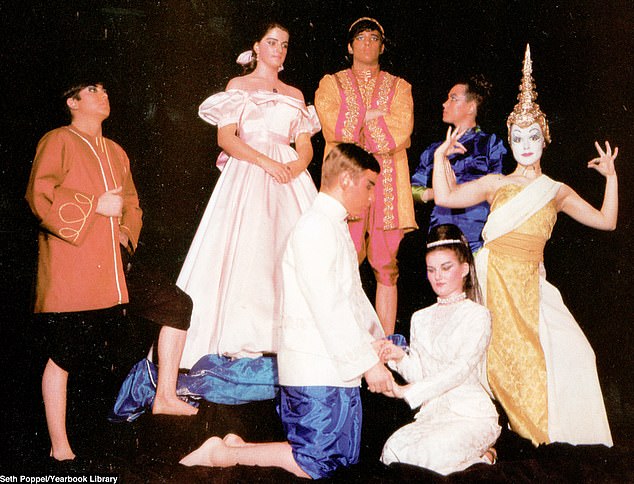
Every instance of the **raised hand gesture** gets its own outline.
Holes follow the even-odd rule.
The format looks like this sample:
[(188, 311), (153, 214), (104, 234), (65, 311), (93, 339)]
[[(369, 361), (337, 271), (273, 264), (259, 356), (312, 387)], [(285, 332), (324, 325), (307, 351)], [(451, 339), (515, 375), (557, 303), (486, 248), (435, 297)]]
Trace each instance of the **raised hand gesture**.
[(444, 141), (436, 150), (434, 154), (434, 160), (439, 161), (456, 153), (466, 153), (466, 148), (457, 140), (465, 134), (465, 130), (461, 130), (458, 128), (453, 128), (450, 126), (447, 131), (446, 139)]
[(595, 146), (599, 155), (598, 157), (594, 158), (588, 162), (587, 166), (597, 171), (605, 177), (611, 176), (616, 174), (614, 162), (618, 154), (618, 147), (615, 147), (614, 152), (612, 150), (608, 141), (605, 141), (605, 152), (601, 147), (598, 142), (595, 141)]

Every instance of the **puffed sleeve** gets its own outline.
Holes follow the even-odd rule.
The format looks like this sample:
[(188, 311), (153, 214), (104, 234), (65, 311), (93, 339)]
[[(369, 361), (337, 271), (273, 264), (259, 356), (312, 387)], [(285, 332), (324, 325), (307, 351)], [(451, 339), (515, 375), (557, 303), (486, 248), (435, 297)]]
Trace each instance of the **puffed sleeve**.
[(198, 114), (202, 119), (210, 124), (221, 127), (238, 122), (242, 114), (247, 96), (246, 91), (236, 90), (229, 90), (227, 91), (218, 93), (209, 97), (200, 105)]
[(314, 106), (307, 106), (305, 109), (301, 110), (301, 113), (295, 126), (292, 127), (291, 134), (291, 141), (294, 142), (297, 136), (301, 134), (307, 134), (312, 136), (321, 130), (321, 125)]

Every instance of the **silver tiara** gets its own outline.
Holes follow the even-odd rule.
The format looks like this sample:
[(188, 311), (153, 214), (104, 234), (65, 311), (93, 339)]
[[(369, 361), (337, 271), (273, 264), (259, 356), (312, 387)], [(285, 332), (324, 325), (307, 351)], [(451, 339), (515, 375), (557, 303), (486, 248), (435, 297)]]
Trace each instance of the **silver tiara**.
[(429, 243), (426, 246), (428, 249), (431, 248), (444, 245), (457, 244), (463, 244), (462, 240), (456, 239), (446, 239), (444, 240), (440, 240)]

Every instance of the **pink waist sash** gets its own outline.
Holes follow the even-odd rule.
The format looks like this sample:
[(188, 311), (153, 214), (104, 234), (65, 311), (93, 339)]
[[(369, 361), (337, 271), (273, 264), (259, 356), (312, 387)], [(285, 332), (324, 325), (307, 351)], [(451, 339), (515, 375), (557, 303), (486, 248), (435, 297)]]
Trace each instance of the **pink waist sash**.
[(286, 136), (274, 132), (264, 131), (258, 131), (256, 132), (240, 133), (239, 136), (244, 142), (251, 146), (259, 146), (265, 144), (277, 144), (290, 145), (290, 139)]
[[(257, 149), (258, 146), (270, 144), (272, 143), (290, 146), (290, 139), (286, 136), (277, 133), (265, 131), (255, 132), (241, 133), (239, 136), (246, 144)], [(223, 169), (229, 159), (229, 155), (223, 151), (219, 155), (216, 162), (216, 166), (221, 170)]]

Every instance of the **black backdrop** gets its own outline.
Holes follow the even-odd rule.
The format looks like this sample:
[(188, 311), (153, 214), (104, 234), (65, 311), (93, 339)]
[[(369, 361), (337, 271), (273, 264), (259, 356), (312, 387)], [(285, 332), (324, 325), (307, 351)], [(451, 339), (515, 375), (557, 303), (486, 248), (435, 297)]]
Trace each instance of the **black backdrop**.
[[(39, 398), (34, 381), (26, 392), (18, 385), (23, 367), (34, 364), (29, 358), (34, 329), (28, 324), (36, 254), (36, 227), (22, 198), (36, 143), (45, 132), (63, 123), (59, 92), (70, 81), (86, 74), (102, 78), (110, 91), (112, 114), (103, 131), (128, 151), (146, 218), (142, 238), (147, 245), (162, 248), (157, 261), (172, 277), (177, 273), (218, 175), (213, 165), (217, 152), (214, 129), (197, 118), (197, 107), (206, 96), (223, 89), (229, 79), (239, 73), (235, 56), (250, 47), (261, 19), (278, 19), (290, 28), (291, 42), (282, 79), (300, 88), (310, 103), (321, 75), (346, 67), (345, 31), (358, 16), (375, 16), (385, 27), (389, 42), (382, 61), (384, 68), (411, 81), (415, 104), (415, 128), (409, 153), (412, 168), (425, 146), (444, 135), (440, 106), (457, 75), (480, 71), (492, 80), (496, 91), (487, 116), (480, 120), (484, 129), (505, 135), (505, 118), (515, 103), (525, 45), (530, 42), (540, 106), (550, 119), (553, 142), (544, 155), (543, 168), (551, 177), (568, 183), (595, 206), (600, 206), (604, 184), (602, 177), (584, 167), (594, 153), (593, 141), (608, 139), (622, 151), (617, 161), (621, 191), (619, 225), (614, 233), (589, 230), (562, 214), (546, 252), (547, 276), (560, 290), (594, 347), (616, 442), (632, 439), (634, 398), (632, 264), (632, 154), (634, 150), (632, 81), (634, 6), (630, 0), (529, 1), (501, 0), (461, 2), (403, 0), (381, 1), (324, 0), (284, 1), (267, 0), (35, 1), (0, 3), (1, 114), (0, 118), (1, 226), (2, 362), (15, 400)], [(408, 235), (400, 257), (402, 266), (400, 324), (406, 326), (411, 311), (430, 301), (422, 273), (420, 254), (423, 232)], [(317, 181), (324, 142), (319, 134), (314, 138), (315, 160), (309, 169)], [(428, 209), (419, 209), (418, 218), (423, 226)], [(9, 411), (1, 422), (10, 424), (15, 415)]]

